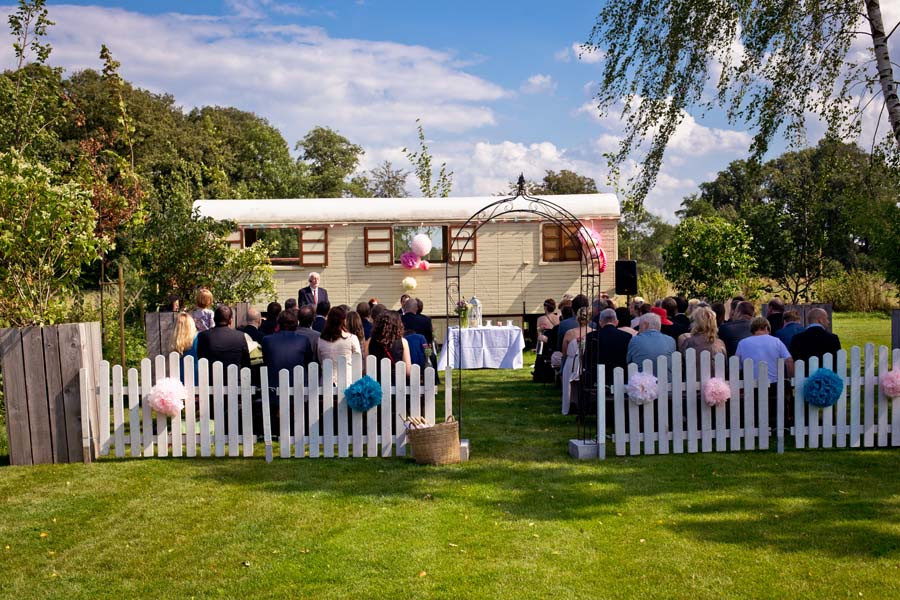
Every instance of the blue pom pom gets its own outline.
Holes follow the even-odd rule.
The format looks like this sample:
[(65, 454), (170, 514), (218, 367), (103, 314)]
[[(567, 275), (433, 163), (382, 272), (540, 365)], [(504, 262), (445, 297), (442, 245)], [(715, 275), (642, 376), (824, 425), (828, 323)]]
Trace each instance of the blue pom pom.
[(376, 380), (366, 374), (360, 379), (349, 386), (345, 391), (345, 398), (349, 407), (353, 410), (359, 412), (366, 412), (372, 408), (380, 405), (382, 401), (382, 391), (381, 387)]
[(803, 390), (805, 399), (808, 403), (821, 408), (832, 406), (837, 402), (844, 388), (844, 383), (841, 377), (835, 374), (832, 370), (824, 368), (820, 368), (813, 372), (806, 381)]

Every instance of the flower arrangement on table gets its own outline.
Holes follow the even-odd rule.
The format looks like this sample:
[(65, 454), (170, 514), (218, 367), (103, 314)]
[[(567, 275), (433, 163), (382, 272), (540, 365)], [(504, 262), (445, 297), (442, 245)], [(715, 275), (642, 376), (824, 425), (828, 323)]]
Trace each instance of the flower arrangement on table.
[(454, 309), (455, 313), (459, 316), (460, 323), (460, 327), (464, 328), (468, 328), (469, 304), (464, 300), (459, 300), (456, 304)]

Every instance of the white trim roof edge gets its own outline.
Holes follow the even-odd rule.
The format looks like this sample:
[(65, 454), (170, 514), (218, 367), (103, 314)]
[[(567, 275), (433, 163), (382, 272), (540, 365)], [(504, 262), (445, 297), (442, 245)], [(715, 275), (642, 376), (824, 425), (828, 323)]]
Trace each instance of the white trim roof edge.
[[(502, 198), (495, 196), (483, 197), (417, 198), (246, 199), (196, 200), (192, 206), (205, 216), (220, 220), (232, 220), (244, 225), (261, 224), (329, 224), (439, 221), (444, 222), (463, 222), (484, 207)], [(617, 218), (621, 215), (618, 200), (613, 193), (547, 196), (542, 198), (559, 205), (580, 219), (593, 218)], [(504, 218), (524, 220), (537, 219), (534, 215), (519, 213)], [(511, 202), (517, 208), (527, 208), (529, 200), (518, 198)]]

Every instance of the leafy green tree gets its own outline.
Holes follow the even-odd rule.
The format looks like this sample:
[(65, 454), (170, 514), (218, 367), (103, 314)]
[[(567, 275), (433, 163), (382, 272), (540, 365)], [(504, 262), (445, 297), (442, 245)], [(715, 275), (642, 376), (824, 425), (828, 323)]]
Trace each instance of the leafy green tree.
[(399, 169), (394, 169), (391, 161), (384, 161), (381, 166), (371, 170), (366, 185), (367, 191), (371, 197), (380, 198), (394, 198), (407, 197), (408, 194), (405, 188), (406, 182), (409, 172)]
[(547, 170), (541, 183), (536, 185), (532, 189), (532, 193), (536, 195), (558, 195), (581, 194), (590, 194), (598, 192), (596, 184), (593, 178), (580, 175), (570, 170), (564, 169), (557, 173), (551, 170)]
[(642, 206), (637, 206), (631, 201), (624, 201), (621, 216), (618, 226), (618, 243), (620, 258), (632, 259), (636, 261), (640, 272), (661, 271), (663, 267), (662, 250), (672, 239), (675, 227), (649, 212)]
[(175, 207), (163, 218), (152, 218), (146, 224), (141, 236), (145, 240), (144, 275), (147, 281), (148, 305), (157, 305), (167, 294), (176, 293), (187, 302), (191, 299), (195, 289), (201, 286), (209, 288), (214, 294), (216, 301), (229, 302), (262, 300), (274, 296), (274, 272), (267, 257), (277, 249), (273, 243), (259, 242), (246, 249), (232, 249), (225, 238), (235, 227), (234, 223), (204, 217), (186, 207)]
[(442, 197), (448, 197), (452, 188), (453, 172), (447, 170), (446, 163), (441, 163), (437, 176), (433, 175), (432, 157), (428, 149), (424, 132), (420, 119), (416, 119), (419, 145), (419, 151), (413, 151), (403, 148), (404, 153), (412, 165), (423, 197), (431, 198)]
[(16, 149), (24, 158), (48, 161), (57, 160), (59, 142), (55, 128), (65, 119), (69, 101), (61, 90), (61, 69), (48, 67), (46, 63), (52, 50), (50, 44), (45, 42), (47, 29), (54, 24), (49, 19), (44, 0), (19, 0), (17, 10), (8, 17), (16, 65), (14, 70), (4, 72), (0, 78), (0, 150)]
[(296, 144), (296, 149), (302, 153), (302, 159), (308, 168), (309, 180), (307, 192), (309, 197), (320, 198), (344, 197), (354, 191), (359, 192), (359, 179), (356, 186), (351, 187), (349, 178), (356, 168), (364, 151), (361, 146), (352, 143), (346, 138), (330, 128), (322, 127), (315, 127)]
[(705, 218), (693, 217), (684, 220), (676, 227), (671, 241), (663, 250), (664, 273), (678, 291), (686, 295), (700, 297), (710, 300), (724, 300), (734, 295), (738, 290), (740, 281), (749, 277), (754, 270), (755, 262), (750, 251), (752, 237), (741, 224), (733, 224), (719, 217)]
[[(818, 115), (840, 139), (859, 132), (860, 112), (855, 95), (881, 96), (892, 131), (892, 148), (900, 146), (900, 105), (879, 1), (815, 0), (797, 2), (692, 0), (610, 0), (601, 9), (586, 46), (604, 57), (597, 101), (601, 115), (620, 109), (625, 130), (618, 150), (608, 157), (615, 170), (636, 151), (646, 149), (640, 174), (631, 181), (636, 202), (641, 203), (654, 183), (667, 146), (689, 109), (724, 108), (730, 122), (750, 125), (755, 131), (750, 151), (755, 162), (765, 155), (774, 136), (783, 130), (797, 144), (804, 142), (805, 122), (809, 113)], [(860, 29), (867, 29), (872, 41), (873, 60), (856, 63), (850, 48)], [(716, 89), (710, 94), (711, 81)]]
[(16, 150), (0, 154), (0, 257), (0, 320), (7, 326), (55, 323), (64, 316), (68, 301), (74, 293), (82, 265), (96, 259), (107, 243), (94, 232), (97, 215), (92, 206), (90, 192), (74, 182), (58, 183), (48, 168), (25, 160)]

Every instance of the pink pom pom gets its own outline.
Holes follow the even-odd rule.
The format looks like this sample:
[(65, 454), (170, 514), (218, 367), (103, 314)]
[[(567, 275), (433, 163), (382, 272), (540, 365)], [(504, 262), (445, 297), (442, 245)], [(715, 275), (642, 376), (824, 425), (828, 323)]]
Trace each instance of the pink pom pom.
[(651, 373), (637, 373), (630, 377), (629, 382), (626, 387), (629, 398), (635, 405), (642, 405), (651, 403), (658, 398), (658, 379)]
[(431, 239), (427, 235), (420, 233), (413, 237), (410, 243), (410, 250), (418, 256), (423, 257), (427, 255), (431, 251), (432, 247)]
[(163, 378), (155, 384), (146, 398), (151, 408), (158, 413), (171, 417), (179, 416), (184, 406), (184, 401), (187, 397), (187, 392), (184, 386), (178, 379), (172, 378)]
[(581, 227), (578, 233), (578, 235), (583, 245), (588, 245), (601, 246), (601, 236), (596, 230), (585, 227)]
[(716, 406), (722, 406), (731, 398), (731, 389), (727, 382), (721, 378), (717, 377), (712, 377), (703, 384), (702, 390), (703, 398), (707, 405), (711, 407)]
[(592, 258), (599, 259), (600, 264), (599, 269), (600, 274), (606, 271), (607, 265), (607, 258), (605, 252), (602, 248), (598, 247), (592, 247), (590, 253)]
[(892, 398), (900, 398), (900, 369), (895, 369), (882, 374), (879, 378), (879, 386), (885, 396)]
[(401, 264), (407, 269), (415, 269), (419, 267), (421, 262), (420, 256), (412, 252), (407, 252), (402, 254), (400, 260)]
[(423, 260), (419, 263), (418, 267), (420, 270), (427, 271), (430, 269), (430, 265), (429, 261)]

